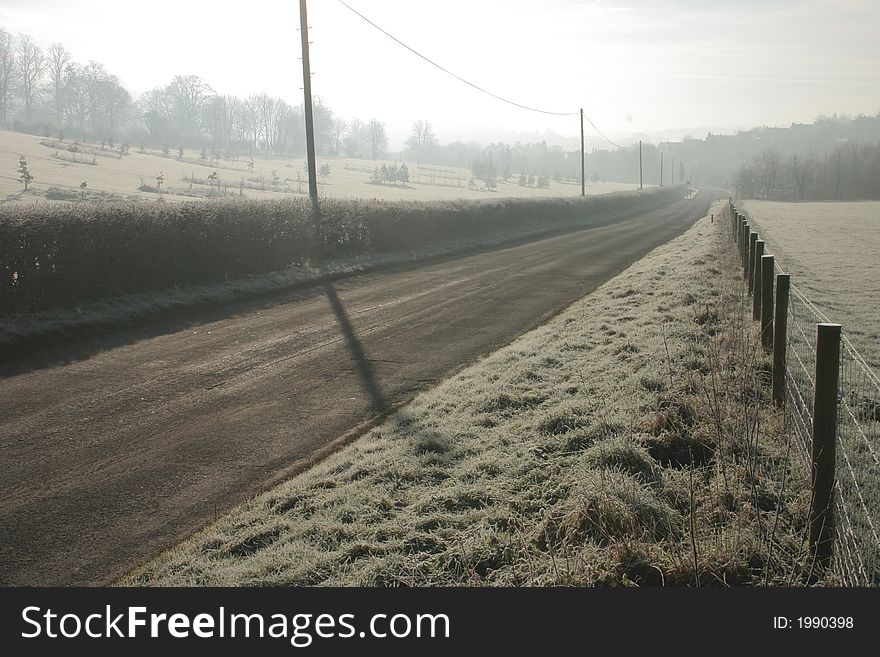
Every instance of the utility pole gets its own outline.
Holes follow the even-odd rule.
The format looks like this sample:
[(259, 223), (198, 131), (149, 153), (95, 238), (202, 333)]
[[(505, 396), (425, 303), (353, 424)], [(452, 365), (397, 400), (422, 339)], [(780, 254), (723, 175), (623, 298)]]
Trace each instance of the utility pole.
[(580, 110), (580, 135), (581, 139), (580, 143), (581, 151), (581, 180), (582, 196), (585, 196), (585, 160), (584, 137), (584, 113), (582, 107)]
[(660, 157), (660, 185), (662, 188), (663, 184), (663, 158), (664, 154), (661, 150)]
[(674, 180), (675, 174), (675, 169), (674, 165), (675, 161), (674, 155), (672, 158), (671, 167), (671, 184), (673, 185), (675, 184)]
[(642, 158), (642, 142), (640, 139), (639, 144), (639, 166), (640, 190), (644, 189), (643, 188), (643, 181)]
[(311, 92), (311, 78), (309, 54), (308, 23), (307, 15), (306, 0), (300, 0), (300, 14), (304, 94), (304, 106), (309, 184), (309, 192), (312, 203), (316, 208), (318, 203), (317, 180), (313, 112)]

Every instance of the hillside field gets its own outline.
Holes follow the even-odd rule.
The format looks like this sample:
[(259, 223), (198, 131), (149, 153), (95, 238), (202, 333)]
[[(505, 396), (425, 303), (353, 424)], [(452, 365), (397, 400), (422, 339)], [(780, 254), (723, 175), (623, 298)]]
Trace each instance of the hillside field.
[(831, 202), (793, 203), (762, 201), (746, 201), (741, 205), (753, 219), (770, 252), (776, 256), (782, 268), (791, 274), (793, 283), (833, 321), (841, 323), (847, 336), (875, 371), (880, 371), (880, 253), (880, 202)]
[[(69, 151), (74, 140), (68, 138), (59, 143), (57, 135), (46, 138), (0, 130), (0, 203), (77, 201), (81, 196), (80, 183), (86, 181), (85, 199), (93, 201), (101, 200), (150, 201), (161, 197), (156, 192), (140, 190), (142, 184), (154, 189), (161, 171), (163, 179), (161, 198), (172, 201), (192, 200), (226, 195), (256, 199), (301, 197), (309, 194), (304, 158), (254, 156), (252, 169), (246, 155), (236, 159), (202, 160), (200, 149), (185, 149), (182, 159), (173, 147), (166, 156), (162, 151), (131, 146), (126, 154), (120, 157), (118, 144), (113, 146), (81, 141), (76, 154)], [(499, 178), (497, 190), (487, 190), (480, 181), (474, 190), (467, 185), (472, 175), (467, 169), (445, 167), (421, 167), (409, 162), (410, 181), (408, 185), (369, 183), (370, 172), (384, 163), (391, 164), (395, 159), (373, 161), (342, 157), (318, 157), (318, 167), (329, 164), (331, 174), (319, 177), (319, 194), (330, 197), (393, 200), (440, 200), (515, 197), (536, 198), (580, 195), (580, 185), (571, 181), (551, 182), (548, 188), (522, 186), (517, 183), (518, 172), (506, 182)], [(634, 184), (607, 182), (587, 183), (587, 194), (600, 194), (638, 188)], [(25, 155), (33, 181), (25, 194), (18, 175), (19, 157)], [(219, 191), (208, 179), (215, 170), (219, 178)]]

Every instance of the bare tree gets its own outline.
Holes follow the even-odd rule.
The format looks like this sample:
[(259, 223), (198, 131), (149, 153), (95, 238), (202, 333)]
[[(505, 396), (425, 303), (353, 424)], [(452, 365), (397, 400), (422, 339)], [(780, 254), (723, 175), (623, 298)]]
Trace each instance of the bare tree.
[(203, 122), (208, 133), (212, 139), (214, 149), (218, 151), (226, 151), (234, 137), (234, 132), (242, 102), (237, 97), (224, 95), (211, 98), (205, 105)]
[(84, 67), (76, 63), (68, 65), (65, 71), (64, 86), (64, 102), (66, 109), (66, 119), (71, 121), (76, 129), (81, 132), (86, 130), (89, 113), (89, 106), (88, 95), (86, 91), (85, 72)]
[(428, 121), (420, 120), (413, 123), (411, 135), (405, 143), (415, 156), (419, 165), (430, 160), (431, 152), (437, 143), (433, 128)]
[(213, 90), (204, 80), (194, 75), (176, 76), (166, 88), (171, 101), (173, 123), (180, 133), (182, 138), (199, 134), (203, 107), (207, 101), (213, 94)]
[(355, 118), (350, 121), (344, 141), (344, 145), (346, 153), (349, 157), (363, 157), (363, 150), (366, 140), (366, 136), (365, 132), (366, 126), (360, 119)]
[(275, 145), (275, 116), (277, 100), (265, 93), (263, 93), (252, 97), (253, 108), (255, 113), (255, 117), (265, 150), (270, 151)]
[(288, 142), (291, 140), (292, 134), (298, 130), (302, 124), (297, 122), (297, 118), (295, 110), (286, 102), (282, 99), (276, 99), (272, 120), (273, 148), (279, 153), (284, 151), (288, 146)]
[(101, 82), (101, 99), (109, 137), (112, 139), (118, 126), (125, 121), (131, 106), (131, 96), (121, 83), (118, 77), (114, 75), (110, 75)]
[(385, 130), (385, 124), (374, 118), (366, 124), (366, 133), (367, 139), (371, 152), (371, 156), (374, 160), (378, 158), (379, 154), (383, 152), (387, 146), (387, 136)]
[(763, 195), (764, 198), (770, 198), (772, 193), (776, 190), (778, 173), (779, 172), (781, 159), (779, 154), (776, 150), (770, 149), (766, 149), (759, 155), (759, 172)]
[(152, 142), (167, 141), (171, 122), (172, 106), (172, 99), (165, 88), (156, 88), (140, 96), (139, 104), (142, 112), (143, 122), (149, 133)]
[(341, 117), (335, 117), (333, 124), (333, 131), (335, 147), (335, 154), (340, 156), (340, 148), (348, 125), (346, 120)]
[(48, 66), (48, 70), (53, 98), (53, 105), (54, 115), (59, 124), (63, 121), (64, 115), (64, 95), (65, 77), (68, 66), (71, 60), (70, 54), (61, 44), (56, 42), (51, 45), (47, 52)]
[(41, 79), (45, 70), (45, 58), (42, 51), (29, 36), (19, 33), (16, 54), (17, 68), (21, 85), (22, 96), (25, 106), (25, 114), (27, 121), (31, 120), (33, 103), (37, 96)]
[(315, 144), (317, 152), (323, 154), (332, 154), (334, 150), (334, 118), (333, 113), (329, 106), (324, 103), (322, 99), (318, 97), (313, 97), (313, 117), (315, 137)]
[(108, 135), (112, 138), (114, 130), (126, 116), (131, 100), (129, 93), (123, 87), (118, 77), (109, 73), (100, 62), (91, 61), (88, 65), (80, 69), (81, 85), (81, 92), (85, 97), (88, 122), (91, 131), (94, 136), (103, 136)]
[(5, 30), (0, 27), (0, 127), (5, 128), (8, 116), (10, 95), (9, 96), (10, 84), (15, 76), (15, 63), (16, 61), (13, 37)]
[(794, 187), (794, 191), (797, 198), (802, 201), (804, 200), (807, 186), (812, 178), (813, 172), (812, 160), (793, 156), (789, 163), (789, 171)]
[(261, 135), (260, 108), (260, 100), (258, 94), (253, 94), (246, 99), (243, 104), (240, 116), (241, 130), (244, 137), (249, 143), (251, 154), (255, 151)]

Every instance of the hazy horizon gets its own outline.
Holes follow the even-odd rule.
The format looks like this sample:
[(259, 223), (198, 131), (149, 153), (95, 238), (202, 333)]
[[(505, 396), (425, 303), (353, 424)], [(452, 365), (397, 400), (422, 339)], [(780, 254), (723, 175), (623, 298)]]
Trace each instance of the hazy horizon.
[[(634, 135), (705, 135), (705, 131), (728, 132), (755, 126), (812, 122), (821, 113), (875, 114), (880, 108), (880, 41), (872, 34), (880, 19), (880, 4), (858, 1), (699, 3), (694, 0), (549, 1), (545, 3), (455, 0), (422, 6), (400, 0), (352, 0), (348, 3), (394, 35), (461, 76), (513, 101), (553, 111), (570, 112), (582, 107), (605, 134), (618, 141), (631, 141)], [(12, 33), (29, 33), (41, 47), (60, 41), (78, 61), (99, 60), (136, 95), (169, 82), (174, 75), (202, 76), (218, 93), (245, 95), (266, 91), (296, 105), (302, 102), (298, 2), (254, 2), (246, 14), (222, 3), (185, 5), (158, 0), (147, 11), (105, 0), (2, 0), (0, 25)], [(508, 106), (443, 74), (386, 37), (335, 0), (312, 0), (309, 4), (313, 91), (341, 116), (375, 117), (387, 123), (391, 149), (400, 148), (414, 120), (431, 121), (441, 143), (459, 140), (493, 141), (492, 136), (558, 134), (564, 141), (577, 136), (577, 117), (547, 116)], [(588, 144), (599, 137), (587, 126)]]

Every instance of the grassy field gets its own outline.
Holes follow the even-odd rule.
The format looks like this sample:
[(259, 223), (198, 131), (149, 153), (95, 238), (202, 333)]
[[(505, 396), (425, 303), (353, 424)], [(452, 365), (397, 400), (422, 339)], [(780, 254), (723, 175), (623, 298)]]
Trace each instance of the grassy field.
[[(96, 143), (81, 143), (75, 155), (66, 149), (74, 143), (70, 138), (59, 144), (56, 137), (44, 138), (0, 130), (0, 203), (77, 201), (81, 195), (80, 183), (86, 181), (86, 200), (157, 200), (181, 201), (229, 195), (254, 199), (307, 196), (308, 188), (304, 159), (254, 157), (252, 170), (246, 156), (233, 160), (222, 159), (214, 163), (201, 160), (201, 150), (185, 150), (181, 161), (176, 150), (171, 150), (167, 156), (156, 150), (141, 151), (133, 145), (120, 157), (118, 149)], [(410, 184), (386, 185), (369, 183), (370, 173), (384, 162), (338, 157), (319, 157), (318, 166), (329, 164), (329, 176), (319, 176), (319, 193), (324, 196), (346, 198), (374, 198), (388, 200), (444, 200), (470, 198), (580, 196), (580, 183), (552, 181), (549, 188), (520, 187), (515, 177), (506, 182), (500, 179), (496, 190), (469, 189), (470, 171), (448, 167), (421, 168), (409, 162)], [(600, 182), (587, 184), (588, 195), (635, 189), (637, 185), (621, 183)], [(25, 155), (33, 182), (26, 194), (17, 173), (20, 155)], [(160, 171), (163, 175), (162, 194), (140, 190), (142, 185), (155, 189)], [(219, 191), (207, 178), (216, 171), (219, 178)]]
[(792, 203), (761, 201), (745, 201), (742, 206), (754, 220), (771, 253), (777, 256), (783, 269), (792, 274), (792, 280), (831, 320), (843, 324), (845, 333), (876, 372), (880, 372), (880, 252), (880, 202), (838, 202)]
[(374, 430), (310, 470), (226, 514), (206, 530), (136, 571), (121, 583), (132, 585), (685, 585), (800, 584), (799, 567), (804, 558), (803, 531), (809, 500), (807, 469), (791, 455), (778, 417), (768, 410), (760, 376), (767, 363), (754, 358), (755, 326), (745, 318), (741, 279), (718, 222), (704, 218), (681, 237), (656, 250), (543, 326), (421, 395)]

